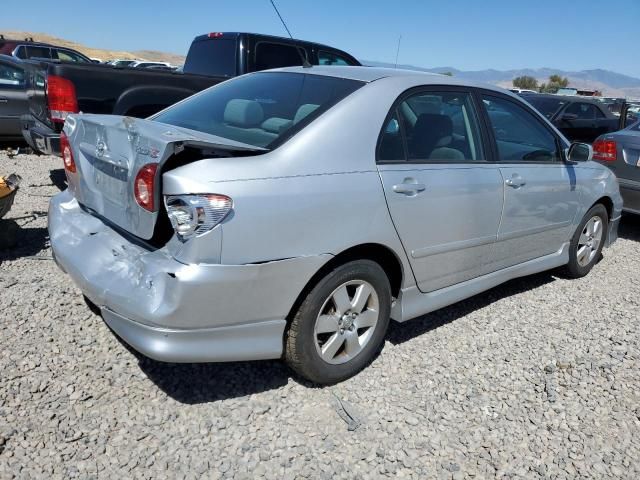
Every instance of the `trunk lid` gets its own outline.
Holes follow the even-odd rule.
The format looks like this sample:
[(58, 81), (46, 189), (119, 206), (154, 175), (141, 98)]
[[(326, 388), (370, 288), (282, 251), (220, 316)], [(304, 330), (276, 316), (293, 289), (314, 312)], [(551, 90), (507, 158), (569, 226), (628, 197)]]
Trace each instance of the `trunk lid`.
[[(268, 150), (215, 136), (153, 121), (113, 115), (70, 115), (66, 120), (64, 131), (69, 139), (78, 172), (68, 175), (69, 187), (80, 204), (110, 222), (140, 238), (147, 240), (152, 239), (159, 212), (162, 208), (161, 182), (162, 166), (171, 156), (184, 150), (187, 146), (227, 151), (256, 152)], [(141, 168), (149, 164), (158, 164), (154, 185), (156, 211), (150, 212), (138, 205), (134, 195), (134, 181)]]

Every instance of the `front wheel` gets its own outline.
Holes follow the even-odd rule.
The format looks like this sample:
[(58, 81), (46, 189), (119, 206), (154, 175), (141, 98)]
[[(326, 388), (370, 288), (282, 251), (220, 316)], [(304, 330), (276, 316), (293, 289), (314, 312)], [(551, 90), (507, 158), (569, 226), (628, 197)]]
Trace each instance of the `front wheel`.
[(599, 259), (605, 242), (608, 229), (608, 214), (606, 209), (602, 204), (597, 204), (588, 211), (575, 232), (570, 244), (569, 255), (570, 258), (568, 263), (565, 267), (564, 272), (569, 278), (580, 278), (588, 274)]
[(290, 367), (305, 378), (320, 384), (331, 384), (347, 379), (369, 364), (382, 345), (389, 322), (391, 302), (391, 294), (389, 281), (383, 269), (375, 262), (368, 260), (356, 260), (337, 267), (323, 278), (306, 296), (291, 321), (285, 343), (285, 358)]

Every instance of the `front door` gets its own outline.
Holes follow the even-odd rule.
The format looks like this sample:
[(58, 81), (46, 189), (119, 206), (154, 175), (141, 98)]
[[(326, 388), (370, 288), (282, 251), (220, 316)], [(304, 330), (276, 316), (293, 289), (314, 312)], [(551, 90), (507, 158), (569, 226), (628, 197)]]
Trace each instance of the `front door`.
[(493, 256), (496, 268), (504, 268), (559, 251), (571, 238), (579, 201), (574, 166), (563, 161), (559, 140), (536, 114), (505, 96), (495, 95), (483, 95), (483, 103), (494, 138), (501, 176), (505, 186), (503, 215)]
[(387, 119), (378, 148), (378, 166), (390, 213), (409, 260), (419, 288), (422, 292), (434, 291), (481, 275), (491, 270), (488, 259), (497, 235), (503, 203), (503, 189), (502, 178), (497, 165), (487, 162), (483, 145), (487, 142), (480, 133), (477, 111), (471, 94), (463, 89), (432, 87), (412, 91), (401, 97)]

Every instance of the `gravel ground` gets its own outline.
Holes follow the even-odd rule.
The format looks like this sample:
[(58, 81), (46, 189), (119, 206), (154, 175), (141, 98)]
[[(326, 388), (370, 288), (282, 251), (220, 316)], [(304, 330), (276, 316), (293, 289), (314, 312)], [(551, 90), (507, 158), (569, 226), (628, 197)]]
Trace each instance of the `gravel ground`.
[(477, 478), (640, 478), (640, 295), (640, 217), (624, 217), (620, 239), (586, 279), (567, 281), (548, 273), (514, 281), (468, 300), (402, 325), (392, 324), (383, 353), (360, 375), (335, 387), (319, 389), (296, 379), (280, 361), (190, 365), (163, 364), (142, 357), (126, 348), (82, 301), (81, 293), (51, 260), (46, 228), (47, 201), (64, 179), (59, 158), (23, 155), (11, 158), (0, 152), (0, 173), (17, 172), (25, 178), (13, 209), (0, 227), (19, 226), (19, 247), (0, 253), (0, 478), (266, 478), (270, 479)]

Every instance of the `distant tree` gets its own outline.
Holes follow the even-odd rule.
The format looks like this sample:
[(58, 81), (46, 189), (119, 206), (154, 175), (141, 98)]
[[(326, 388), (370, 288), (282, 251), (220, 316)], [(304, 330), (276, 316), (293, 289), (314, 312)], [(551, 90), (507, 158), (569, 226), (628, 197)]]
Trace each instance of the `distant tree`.
[(548, 83), (543, 83), (540, 87), (540, 93), (556, 93), (560, 88), (564, 88), (568, 86), (569, 82), (568, 78), (557, 75), (550, 75)]
[(524, 75), (526, 76), (515, 77), (512, 81), (513, 86), (517, 88), (533, 90), (538, 90), (538, 84), (537, 80), (533, 77)]
[(453, 73), (449, 71), (445, 72), (442, 72), (443, 75), (449, 76), (453, 76)]

